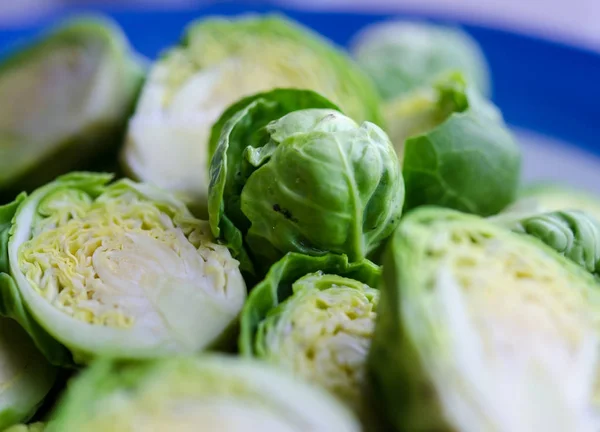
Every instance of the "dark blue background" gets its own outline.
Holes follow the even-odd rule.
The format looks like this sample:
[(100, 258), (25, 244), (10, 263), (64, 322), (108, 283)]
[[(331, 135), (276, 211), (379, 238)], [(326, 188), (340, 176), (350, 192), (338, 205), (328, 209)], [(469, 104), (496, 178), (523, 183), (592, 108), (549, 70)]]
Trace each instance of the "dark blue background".
[[(493, 99), (502, 110), (507, 122), (515, 126), (527, 128), (567, 141), (600, 155), (600, 146), (598, 142), (600, 114), (600, 55), (589, 51), (504, 31), (464, 24), (463, 28), (476, 38), (481, 45), (491, 66), (494, 81)], [(0, 31), (0, 47), (5, 48), (15, 41), (31, 35), (47, 24), (67, 15), (90, 11), (106, 13), (122, 25), (133, 45), (143, 55), (154, 58), (164, 49), (178, 41), (184, 26), (192, 20), (210, 14), (230, 15), (251, 11), (262, 12), (279, 11), (313, 28), (340, 45), (346, 45), (354, 34), (365, 25), (390, 16), (379, 14), (331, 13), (304, 12), (268, 6), (263, 2), (226, 2), (193, 10), (177, 11), (150, 11), (138, 12), (115, 9), (98, 8), (90, 9), (65, 9), (58, 12), (29, 28)], [(412, 14), (406, 17), (427, 18)]]

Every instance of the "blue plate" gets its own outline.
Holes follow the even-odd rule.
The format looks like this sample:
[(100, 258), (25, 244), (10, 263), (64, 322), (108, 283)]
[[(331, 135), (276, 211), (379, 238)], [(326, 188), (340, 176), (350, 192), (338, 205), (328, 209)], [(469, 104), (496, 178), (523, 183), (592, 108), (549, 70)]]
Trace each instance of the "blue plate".
[[(507, 122), (514, 128), (525, 147), (525, 176), (529, 179), (559, 179), (581, 187), (600, 192), (600, 102), (600, 55), (587, 50), (500, 30), (472, 25), (461, 26), (480, 43), (490, 64), (493, 76), (493, 100), (501, 109)], [(136, 49), (145, 56), (154, 58), (163, 50), (178, 41), (184, 26), (192, 20), (209, 15), (233, 15), (252, 11), (260, 13), (278, 11), (315, 29), (339, 45), (346, 46), (354, 34), (367, 24), (390, 18), (389, 14), (371, 14), (306, 12), (262, 5), (234, 2), (185, 11), (149, 11), (139, 12), (98, 8), (92, 10), (68, 8), (60, 11), (31, 27), (0, 31), (0, 47), (6, 47), (16, 40), (30, 36), (46, 25), (68, 15), (86, 12), (99, 12), (109, 15), (122, 26)], [(423, 19), (427, 16), (411, 14), (404, 17)]]

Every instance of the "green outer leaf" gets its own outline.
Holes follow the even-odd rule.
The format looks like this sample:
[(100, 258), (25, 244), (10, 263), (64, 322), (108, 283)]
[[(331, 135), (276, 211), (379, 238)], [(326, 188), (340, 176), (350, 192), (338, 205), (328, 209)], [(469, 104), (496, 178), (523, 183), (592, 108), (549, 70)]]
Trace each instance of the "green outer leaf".
[(402, 161), (404, 156), (404, 146), (406, 139), (428, 131), (445, 121), (452, 113), (463, 112), (469, 108), (469, 102), (465, 90), (467, 84), (461, 73), (451, 72), (433, 86), (418, 89), (403, 97), (399, 97), (387, 102), (384, 107), (384, 112), (386, 119), (387, 131), (394, 146), (400, 160)]
[(468, 106), (463, 112), (454, 112), (442, 123), (430, 130), (419, 135), (408, 138), (405, 143), (403, 170), (406, 188), (405, 211), (423, 205), (437, 205), (484, 216), (492, 215), (499, 212), (515, 199), (520, 180), (521, 158), (520, 150), (495, 108), (467, 87), (463, 92), (468, 100)]
[(319, 271), (328, 274), (333, 274), (357, 280), (373, 287), (378, 287), (381, 274), (380, 268), (368, 260), (353, 263), (349, 262), (347, 256), (343, 255), (330, 254), (316, 257), (290, 252), (271, 267), (264, 280), (257, 284), (250, 294), (242, 311), (241, 318), (241, 330), (238, 344), (241, 355), (249, 357), (255, 357), (255, 342), (256, 334), (259, 324), (267, 315), (270, 310), (276, 307), (292, 294), (292, 284), (302, 276)]
[[(426, 340), (435, 329), (425, 330), (432, 325), (429, 321), (414, 322), (427, 317), (418, 316), (417, 304), (428, 302), (430, 287), (424, 284), (424, 271), (433, 271), (432, 265), (425, 269), (428, 258), (424, 238), (435, 224), (450, 224), (465, 232), (479, 228), (488, 235), (514, 242), (517, 247), (538, 248), (560, 267), (572, 276), (574, 283), (572, 289), (586, 290), (594, 296), (599, 286), (590, 274), (537, 240), (513, 233), (489, 221), (476, 216), (436, 207), (422, 207), (407, 214), (389, 242), (384, 257), (380, 300), (375, 335), (368, 360), (368, 364), (375, 395), (381, 403), (381, 409), (398, 430), (452, 432), (457, 431), (456, 425), (450, 424), (427, 369), (427, 354), (432, 355), (435, 348), (439, 349), (443, 342)], [(444, 352), (436, 352), (437, 356), (443, 356)], [(444, 234), (451, 234), (449, 227)], [(600, 297), (594, 297), (599, 305)], [(437, 229), (436, 234), (440, 234), (443, 230)]]
[(68, 19), (49, 31), (39, 35), (34, 39), (14, 45), (8, 56), (0, 64), (0, 74), (6, 73), (27, 63), (30, 58), (52, 49), (59, 44), (81, 42), (87, 40), (95, 40), (105, 44), (108, 58), (119, 65), (121, 74), (119, 82), (112, 84), (121, 86), (120, 97), (120, 111), (106, 112), (62, 142), (58, 142), (44, 152), (32, 153), (32, 161), (26, 166), (17, 171), (17, 167), (9, 173), (0, 174), (0, 188), (3, 196), (16, 195), (19, 191), (32, 189), (73, 168), (88, 168), (99, 167), (105, 160), (114, 158), (129, 116), (132, 111), (144, 78), (145, 66), (140, 58), (133, 54), (125, 35), (115, 22), (104, 17), (90, 15)]
[[(235, 403), (240, 405), (247, 403), (270, 411), (278, 418), (289, 422), (290, 429), (317, 432), (360, 432), (360, 426), (351, 412), (325, 392), (256, 361), (217, 354), (206, 354), (199, 357), (174, 357), (136, 362), (118, 362), (107, 358), (99, 359), (74, 380), (62, 399), (52, 421), (48, 423), (46, 432), (104, 432), (93, 423), (104, 415), (103, 408), (109, 406), (113, 415), (128, 415), (121, 407), (132, 405), (147, 418), (153, 415), (156, 401), (167, 401), (171, 406), (182, 401), (188, 405), (210, 403)], [(215, 430), (210, 427), (205, 429), (200, 423), (197, 430)], [(136, 418), (133, 410), (130, 421), (135, 424)], [(178, 430), (177, 425), (173, 425), (173, 430)], [(221, 415), (228, 415), (222, 409)]]
[[(284, 115), (290, 112), (302, 109), (311, 108), (324, 108), (333, 109), (342, 112), (340, 108), (323, 96), (311, 90), (285, 89), (274, 89), (267, 92), (263, 92), (248, 96), (241, 99), (227, 108), (211, 128), (209, 144), (209, 165), (219, 145), (220, 140), (227, 123), (239, 112), (247, 108), (251, 103), (263, 98), (269, 101), (272, 101), (278, 105), (271, 108), (273, 110), (279, 110)], [(262, 120), (260, 127), (264, 127), (271, 120), (267, 121)], [(278, 119), (277, 114), (272, 114), (273, 119)]]
[(201, 38), (206, 34), (217, 39), (232, 51), (231, 57), (237, 52), (246, 49), (244, 41), (255, 36), (290, 42), (290, 54), (293, 59), (293, 45), (298, 45), (311, 50), (320, 63), (313, 65), (329, 69), (331, 76), (328, 82), (315, 83), (314, 87), (307, 88), (322, 94), (330, 99), (352, 118), (358, 121), (370, 121), (382, 126), (384, 121), (380, 108), (380, 99), (374, 84), (371, 80), (344, 50), (311, 29), (279, 13), (259, 14), (249, 13), (234, 19), (223, 17), (205, 17), (189, 24), (186, 28), (182, 45), (191, 46), (193, 38)]
[(25, 193), (20, 193), (13, 202), (0, 206), (0, 272), (5, 273), (9, 271), (8, 254), (7, 248), (9, 235), (13, 222), (14, 216), (19, 206), (26, 198), (27, 194)]
[(600, 276), (600, 223), (588, 214), (575, 210), (566, 210), (553, 212), (523, 216), (517, 214), (510, 220), (506, 220), (507, 215), (501, 220), (501, 224), (515, 232), (527, 234), (538, 239), (550, 247), (596, 276)]
[(3, 371), (3, 381), (0, 390), (0, 429), (30, 420), (36, 413), (45, 400), (49, 398), (50, 393), (57, 379), (58, 369), (50, 365), (42, 354), (36, 349), (26, 333), (16, 322), (9, 318), (0, 318), (0, 336), (3, 340), (3, 349), (10, 346), (8, 350), (0, 353), (3, 367), (19, 365), (22, 369), (17, 374), (9, 376), (6, 370)]
[[(387, 416), (391, 424), (395, 425), (397, 430), (401, 430), (402, 420), (410, 406), (413, 398), (419, 399), (415, 395), (420, 389), (426, 396), (431, 388), (427, 380), (427, 374), (411, 335), (402, 324), (402, 315), (403, 291), (407, 283), (412, 283), (407, 273), (417, 270), (418, 259), (407, 253), (412, 246), (405, 238), (401, 230), (405, 222), (415, 213), (424, 210), (420, 209), (407, 214), (390, 240), (383, 255), (381, 293), (374, 337), (367, 361), (372, 389), (376, 399), (381, 401), (380, 411)], [(417, 430), (448, 432), (452, 430), (445, 426), (440, 408), (435, 401), (420, 401), (429, 419), (428, 427)], [(397, 386), (396, 391), (392, 391), (391, 386)]]
[[(242, 165), (244, 149), (248, 146), (257, 147), (264, 145), (265, 137), (263, 129), (268, 123), (293, 111), (310, 108), (325, 108), (339, 110), (334, 104), (313, 91), (290, 89), (277, 89), (272, 91), (261, 93), (245, 98), (228, 108), (214, 126), (211, 133), (210, 146), (214, 151), (210, 167), (209, 218), (212, 231), (214, 236), (223, 240), (230, 249), (234, 257), (240, 261), (240, 267), (244, 272), (254, 273), (253, 265), (244, 248), (240, 227), (245, 227), (248, 223), (240, 208), (240, 197), (242, 188), (253, 169)], [(239, 171), (242, 175), (236, 175)]]

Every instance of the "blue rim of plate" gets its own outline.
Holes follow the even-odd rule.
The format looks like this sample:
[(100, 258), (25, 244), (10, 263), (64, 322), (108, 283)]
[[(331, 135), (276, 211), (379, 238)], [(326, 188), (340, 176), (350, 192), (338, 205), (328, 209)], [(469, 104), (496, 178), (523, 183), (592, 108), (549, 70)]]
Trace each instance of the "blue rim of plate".
[[(493, 72), (493, 100), (500, 107), (507, 122), (511, 125), (554, 137), (600, 156), (600, 80), (600, 55), (591, 51), (538, 38), (487, 27), (463, 24), (453, 20), (449, 23), (459, 25), (481, 44)], [(340, 46), (347, 46), (353, 36), (366, 25), (396, 16), (411, 19), (421, 19), (433, 22), (445, 22), (419, 14), (369, 14), (345, 12), (318, 12), (302, 11), (251, 2), (227, 2), (191, 9), (170, 11), (162, 10), (149, 10), (139, 11), (105, 7), (85, 8), (68, 7), (58, 10), (30, 26), (16, 29), (0, 30), (0, 49), (5, 49), (18, 40), (32, 36), (46, 25), (69, 16), (85, 13), (99, 13), (109, 16), (121, 25), (137, 52), (154, 59), (162, 51), (179, 40), (184, 27), (192, 20), (209, 15), (223, 15), (228, 16), (251, 12), (259, 13), (274, 12), (282, 13), (311, 27)]]

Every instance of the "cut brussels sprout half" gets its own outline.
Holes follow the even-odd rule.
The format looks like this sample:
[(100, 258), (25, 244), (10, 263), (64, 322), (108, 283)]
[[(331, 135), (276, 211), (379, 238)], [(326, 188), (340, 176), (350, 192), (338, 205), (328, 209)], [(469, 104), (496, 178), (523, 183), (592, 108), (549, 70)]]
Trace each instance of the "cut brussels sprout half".
[(564, 210), (580, 210), (600, 221), (600, 197), (588, 192), (576, 189), (570, 186), (555, 184), (534, 184), (526, 187), (520, 192), (517, 200), (502, 212), (503, 214), (512, 213), (521, 213), (525, 214), (540, 213)]
[(26, 421), (32, 417), (54, 385), (57, 375), (57, 369), (50, 365), (44, 357), (37, 349), (29, 336), (14, 320), (0, 317), (0, 431), (8, 427)]
[(159, 189), (125, 180), (109, 184), (110, 174), (72, 173), (38, 189), (30, 197), (20, 198), (11, 229), (2, 231), (3, 253), (8, 250), (8, 266), (3, 262), (2, 288), (3, 312), (19, 321), (51, 361), (58, 364), (68, 364), (72, 355), (76, 362), (85, 362), (98, 355), (108, 355), (120, 358), (140, 358), (191, 352), (228, 342), (246, 296), (246, 287), (238, 268), (238, 262), (232, 258), (227, 248), (216, 243), (211, 234), (208, 223), (194, 218), (182, 202)]
[(122, 159), (126, 168), (135, 178), (152, 182), (177, 193), (201, 215), (207, 214), (210, 154), (207, 149), (211, 126), (229, 105), (244, 97), (277, 88), (311, 89), (323, 94), (341, 106), (353, 119), (381, 122), (378, 96), (370, 81), (353, 61), (323, 38), (301, 25), (276, 15), (253, 15), (233, 19), (215, 18), (202, 20), (188, 26), (182, 43), (168, 51), (153, 67), (144, 88), (134, 116), (131, 120)]
[(589, 214), (575, 210), (569, 210), (527, 215), (519, 213), (507, 213), (489, 219), (517, 232), (527, 234), (540, 240), (547, 245), (591, 273), (600, 276), (600, 223)]
[(373, 123), (365, 122), (360, 125), (333, 108), (323, 108), (323, 99), (315, 93), (290, 89), (261, 94), (249, 99), (246, 105), (235, 113), (227, 109), (228, 120), (219, 120), (212, 136), (220, 136), (211, 167), (211, 187), (209, 203), (210, 221), (214, 235), (223, 239), (239, 258), (245, 270), (264, 274), (269, 266), (288, 252), (297, 252), (309, 255), (323, 255), (329, 252), (345, 254), (353, 261), (363, 259), (391, 234), (399, 221), (404, 197), (404, 186), (398, 161), (387, 135)]
[(371, 262), (349, 263), (347, 257), (342, 255), (329, 255), (318, 257), (289, 253), (272, 267), (264, 280), (253, 289), (242, 313), (242, 325), (239, 346), (242, 354), (261, 358), (313, 383), (320, 385), (338, 397), (357, 413), (364, 417), (366, 406), (366, 358), (371, 342), (379, 297), (379, 290), (371, 288), (379, 283), (380, 269)]
[(485, 57), (477, 42), (467, 33), (456, 27), (417, 22), (395, 20), (372, 24), (359, 32), (352, 43), (352, 51), (359, 65), (370, 75), (384, 99), (389, 100), (431, 83), (445, 73), (455, 70), (462, 72), (477, 88), (481, 92), (486, 95), (490, 93), (490, 79), (488, 67)]
[(141, 83), (143, 71), (140, 61), (135, 58), (123, 33), (115, 24), (102, 18), (87, 17), (68, 21), (8, 55), (0, 64), (0, 191), (3, 195), (39, 186), (57, 175), (73, 169), (98, 163), (99, 159), (113, 155), (121, 140), (125, 125)]
[(469, 86), (460, 74), (452, 73), (437, 82), (433, 88), (416, 91), (395, 105), (388, 113), (390, 136), (403, 165), (403, 174), (406, 185), (406, 210), (423, 205), (435, 205), (486, 216), (499, 212), (514, 200), (519, 185), (521, 165), (521, 152), (505, 124), (499, 111)]
[(189, 431), (220, 432), (290, 432), (303, 431), (326, 432), (359, 432), (360, 428), (351, 413), (325, 392), (258, 362), (247, 359), (210, 355), (197, 358), (174, 358), (130, 364), (121, 364), (103, 360), (93, 365), (73, 383), (59, 407), (54, 419), (48, 426), (47, 432), (93, 432), (116, 431), (120, 432)]
[(439, 208), (420, 208), (407, 215), (390, 241), (383, 267), (383, 285), (376, 329), (369, 358), (369, 368), (374, 380), (373, 385), (393, 423), (401, 430), (480, 431), (593, 431), (599, 428), (600, 330), (600, 292), (595, 278), (539, 241), (509, 231), (479, 217)]

